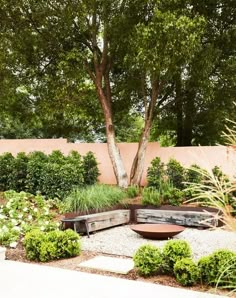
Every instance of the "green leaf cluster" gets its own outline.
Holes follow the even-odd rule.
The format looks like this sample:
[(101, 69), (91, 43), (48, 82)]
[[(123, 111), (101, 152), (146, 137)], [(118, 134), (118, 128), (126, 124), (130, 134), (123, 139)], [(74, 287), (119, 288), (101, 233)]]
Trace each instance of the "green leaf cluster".
[(26, 234), (24, 239), (23, 244), (26, 250), (26, 255), (29, 260), (39, 261), (42, 262), (46, 262), (57, 259), (73, 257), (79, 255), (81, 250), (80, 246), (79, 235), (75, 232), (69, 229), (64, 231), (59, 231), (43, 232), (38, 230), (34, 230)]
[(157, 274), (158, 270), (159, 272), (161, 267), (162, 261), (161, 253), (160, 249), (150, 244), (146, 244), (142, 246), (136, 251), (136, 252), (133, 258), (134, 264), (137, 269), (138, 269), (138, 273), (143, 276), (148, 276)]
[(0, 190), (3, 191), (10, 189), (18, 191), (26, 191), (35, 194), (39, 192), (51, 199), (55, 197), (62, 199), (74, 188), (86, 185), (91, 185), (97, 182), (97, 179), (99, 175), (98, 164), (95, 157), (92, 152), (87, 153), (83, 159), (78, 152), (72, 151), (68, 156), (64, 156), (60, 151), (53, 151), (51, 154), (47, 155), (42, 152), (35, 151), (27, 155), (23, 153), (19, 153), (15, 158), (9, 153), (3, 154), (0, 158)]
[(182, 258), (175, 263), (174, 268), (174, 274), (176, 278), (177, 282), (184, 286), (190, 286), (194, 285), (198, 283), (200, 274), (199, 273), (199, 269), (197, 265), (192, 259), (188, 258)]
[(59, 226), (57, 222), (53, 220), (55, 215), (52, 209), (56, 210), (55, 209), (55, 204), (49, 201), (46, 201), (44, 197), (40, 195), (35, 196), (31, 194), (23, 192), (18, 193), (14, 191), (8, 191), (3, 193), (3, 198), (4, 204), (0, 205), (0, 245), (9, 246), (15, 248), (20, 240), (25, 234), (33, 229), (38, 229), (42, 231), (46, 231), (57, 230)]

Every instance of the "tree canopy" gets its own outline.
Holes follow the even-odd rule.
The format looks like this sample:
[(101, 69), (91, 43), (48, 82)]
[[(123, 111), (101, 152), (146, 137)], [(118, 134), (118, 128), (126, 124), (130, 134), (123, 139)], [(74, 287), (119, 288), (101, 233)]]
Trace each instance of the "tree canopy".
[(1, 27), (0, 32), (1, 51), (0, 58), (0, 72), (1, 110), (0, 137), (14, 138), (35, 137), (66, 137), (72, 140), (97, 141), (106, 141), (116, 177), (119, 185), (126, 187), (128, 183), (127, 176), (116, 142), (121, 141), (139, 141), (139, 147), (131, 170), (131, 183), (140, 184), (147, 143), (150, 139), (155, 140), (161, 135), (172, 136), (178, 146), (198, 144), (213, 144), (219, 140), (219, 132), (224, 124), (224, 119), (232, 115), (236, 86), (236, 42), (236, 5), (234, 0), (195, 1), (191, 0), (74, 0), (67, 1), (57, 0), (0, 0)]

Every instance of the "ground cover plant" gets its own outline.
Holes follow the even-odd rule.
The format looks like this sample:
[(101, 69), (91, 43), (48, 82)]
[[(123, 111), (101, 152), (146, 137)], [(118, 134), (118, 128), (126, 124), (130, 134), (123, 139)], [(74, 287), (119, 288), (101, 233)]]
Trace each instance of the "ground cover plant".
[(59, 223), (54, 219), (55, 215), (55, 201), (46, 201), (42, 195), (34, 195), (24, 192), (18, 193), (14, 191), (8, 191), (3, 193), (2, 199), (4, 203), (0, 207), (0, 245), (7, 246), (14, 248), (26, 233), (34, 229), (38, 229), (45, 232), (59, 229)]
[(89, 151), (83, 158), (77, 151), (72, 151), (65, 157), (59, 150), (55, 150), (51, 154), (47, 155), (42, 152), (38, 151), (33, 152), (27, 155), (24, 153), (18, 153), (16, 157), (13, 157), (11, 153), (6, 153), (0, 156), (0, 191), (5, 191), (11, 189), (17, 191), (25, 191), (34, 194), (39, 192), (49, 198), (56, 198), (64, 199), (74, 188), (88, 185), (92, 185), (96, 183), (99, 175), (98, 165), (93, 153)]
[(101, 209), (113, 207), (118, 204), (122, 202), (123, 199), (127, 197), (126, 191), (118, 187), (100, 184), (95, 184), (97, 185), (90, 186), (83, 188), (74, 189), (69, 196), (65, 199), (66, 208), (68, 212), (76, 212), (78, 211), (87, 213), (92, 210), (97, 212), (103, 210)]

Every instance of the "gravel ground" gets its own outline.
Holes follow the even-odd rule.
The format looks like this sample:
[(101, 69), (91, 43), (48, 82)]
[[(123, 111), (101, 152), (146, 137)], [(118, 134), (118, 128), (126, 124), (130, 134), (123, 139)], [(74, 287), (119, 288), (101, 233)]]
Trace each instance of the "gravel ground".
[[(142, 238), (141, 236), (131, 230), (128, 225), (113, 228), (101, 231), (91, 234), (90, 239), (85, 236), (82, 237), (82, 249), (86, 251), (100, 252), (110, 254), (132, 257), (137, 249), (143, 244), (150, 243), (158, 247), (162, 247), (167, 241), (150, 240)], [(218, 229), (214, 230), (202, 230), (186, 228), (183, 232), (173, 238), (174, 239), (183, 239), (189, 242), (192, 249), (194, 259), (196, 260), (203, 256), (208, 254), (218, 249), (225, 248), (236, 251), (236, 233)]]

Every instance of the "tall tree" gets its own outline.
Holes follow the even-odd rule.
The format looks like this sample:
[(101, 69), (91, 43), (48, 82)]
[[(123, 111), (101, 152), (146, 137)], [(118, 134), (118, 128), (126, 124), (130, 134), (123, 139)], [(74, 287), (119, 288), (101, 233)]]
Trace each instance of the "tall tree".
[(159, 126), (159, 129), (176, 131), (177, 139), (177, 146), (206, 145), (212, 145), (220, 142), (220, 133), (224, 126), (227, 117), (234, 118), (235, 110), (233, 103), (235, 99), (236, 81), (236, 44), (235, 40), (236, 28), (236, 2), (231, 0), (201, 1), (201, 2), (192, 0), (192, 15), (201, 15), (205, 18), (206, 22), (204, 33), (201, 38), (201, 43), (194, 57), (188, 63), (185, 68), (179, 69), (179, 76), (173, 77), (173, 83), (174, 88), (168, 99), (169, 104), (166, 109), (162, 111), (162, 122)]
[[(138, 149), (131, 172), (131, 182), (138, 185), (141, 179), (146, 148), (150, 133), (155, 108), (159, 97), (164, 94), (170, 78), (175, 71), (176, 66), (183, 67), (195, 52), (204, 23), (203, 19), (197, 15), (193, 16), (190, 12), (189, 0), (184, 1), (185, 5), (184, 9), (178, 6), (183, 0), (132, 0), (128, 1), (108, 0), (72, 0), (68, 1), (36, 0), (1, 0), (1, 30), (8, 42), (8, 47), (10, 54), (17, 56), (16, 62), (18, 67), (17, 75), (25, 80), (36, 98), (42, 96), (46, 99), (53, 94), (50, 88), (56, 89), (55, 84), (61, 84), (68, 91), (69, 86), (85, 86), (89, 82), (93, 82), (103, 114), (109, 154), (112, 162), (118, 185), (122, 187), (128, 187), (128, 178), (116, 142), (113, 108), (116, 101), (113, 91), (115, 81), (114, 78), (118, 60), (122, 62), (121, 76), (128, 72), (128, 78), (138, 75), (138, 91), (134, 90), (135, 95), (134, 106), (143, 106), (144, 114), (144, 127), (141, 136)], [(132, 107), (132, 100), (128, 99), (128, 104)]]
[(199, 45), (200, 39), (205, 23), (204, 18), (197, 15), (192, 16), (191, 8), (185, 0), (185, 7), (179, 7), (180, 1), (157, 1), (152, 3), (153, 7), (146, 14), (145, 22), (137, 25), (130, 43), (130, 50), (128, 54), (127, 60), (130, 61), (131, 69), (136, 71), (140, 84), (140, 97), (142, 100), (142, 104), (144, 115), (144, 126), (141, 135), (137, 152), (131, 170), (131, 184), (140, 184), (142, 176), (144, 164), (145, 154), (150, 135), (153, 118), (158, 106), (162, 105), (166, 100), (170, 91), (169, 81), (175, 76), (179, 68), (184, 68), (193, 57)]

